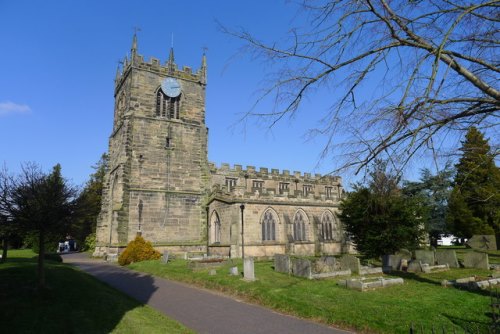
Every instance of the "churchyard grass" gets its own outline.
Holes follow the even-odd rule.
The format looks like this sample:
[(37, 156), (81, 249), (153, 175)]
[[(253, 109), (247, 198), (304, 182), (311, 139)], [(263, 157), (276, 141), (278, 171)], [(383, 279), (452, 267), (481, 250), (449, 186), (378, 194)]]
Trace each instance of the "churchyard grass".
[[(488, 271), (465, 269), (453, 269), (449, 271), (429, 274), (402, 274), (406, 284), (372, 291), (361, 292), (340, 287), (336, 284), (339, 279), (310, 280), (273, 272), (273, 261), (255, 262), (256, 282), (246, 282), (241, 277), (229, 275), (230, 264), (217, 269), (216, 275), (210, 276), (208, 270), (192, 271), (185, 260), (176, 259), (166, 264), (156, 261), (147, 261), (130, 265), (132, 269), (175, 280), (189, 283), (230, 294), (239, 298), (258, 303), (282, 312), (357, 331), (372, 333), (407, 333), (411, 324), (422, 326), (430, 332), (431, 328), (445, 328), (447, 332), (469, 330), (480, 333), (485, 332), (490, 324), (491, 302), (489, 294), (484, 292), (472, 292), (448, 287), (444, 288), (440, 284), (442, 279), (454, 279), (473, 275), (488, 276)], [(242, 261), (236, 261), (240, 272), (242, 271)]]
[(155, 310), (132, 299), (112, 288), (100, 282), (91, 276), (71, 266), (61, 263), (50, 261), (46, 261), (47, 288), (42, 291), (36, 291), (36, 261), (35, 254), (29, 250), (10, 250), (7, 262), (0, 265), (0, 332), (5, 333), (193, 333), (176, 322), (166, 317)]

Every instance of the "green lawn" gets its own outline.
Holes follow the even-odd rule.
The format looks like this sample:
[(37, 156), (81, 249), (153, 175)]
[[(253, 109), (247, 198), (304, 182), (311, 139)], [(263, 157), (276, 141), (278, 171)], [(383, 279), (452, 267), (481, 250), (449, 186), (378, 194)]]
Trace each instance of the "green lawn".
[(100, 282), (91, 276), (71, 266), (51, 261), (46, 261), (46, 275), (48, 288), (40, 293), (35, 289), (36, 283), (36, 263), (35, 254), (28, 250), (16, 251), (12, 250), (6, 263), (0, 265), (0, 327), (2, 333), (162, 333), (193, 333), (176, 322), (166, 317), (155, 310), (132, 299), (112, 288)]
[[(177, 259), (165, 265), (158, 261), (148, 261), (129, 265), (132, 269), (217, 290), (276, 309), (283, 312), (358, 331), (388, 333), (408, 333), (410, 323), (425, 327), (429, 333), (432, 328), (446, 328), (446, 332), (471, 330), (475, 333), (486, 332), (490, 324), (491, 302), (489, 294), (441, 287), (440, 283), (442, 279), (451, 279), (473, 275), (487, 276), (488, 272), (468, 269), (457, 269), (435, 274), (404, 274), (405, 285), (365, 292), (359, 292), (340, 287), (336, 284), (338, 279), (331, 279), (314, 281), (290, 276), (272, 271), (273, 262), (255, 262), (255, 270), (257, 281), (247, 282), (238, 277), (228, 275), (229, 266), (218, 269), (215, 276), (208, 276), (208, 270), (194, 272), (188, 269), (186, 261)], [(241, 262), (236, 262), (241, 271)]]

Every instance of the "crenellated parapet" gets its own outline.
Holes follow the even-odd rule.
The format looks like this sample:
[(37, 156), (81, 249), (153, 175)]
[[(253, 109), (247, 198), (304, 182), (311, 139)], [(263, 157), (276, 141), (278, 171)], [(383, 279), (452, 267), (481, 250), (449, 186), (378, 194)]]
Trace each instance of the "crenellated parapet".
[(162, 64), (158, 58), (152, 57), (146, 61), (143, 56), (137, 53), (137, 38), (135, 34), (134, 36), (130, 56), (126, 55), (122, 62), (121, 61), (122, 66), (117, 68), (117, 72), (115, 78), (115, 92), (117, 91), (124, 81), (131, 69), (134, 68), (147, 71), (152, 72), (163, 77), (174, 77), (206, 85), (207, 81), (207, 74), (206, 55), (203, 54), (200, 68), (195, 71), (190, 66), (182, 66), (180, 69), (175, 62), (173, 49), (170, 50), (169, 58)]
[(250, 198), (255, 198), (272, 197), (278, 199), (301, 199), (338, 201), (343, 194), (342, 179), (338, 176), (304, 173), (296, 171), (292, 173), (288, 170), (283, 170), (261, 167), (258, 169), (253, 166), (246, 166), (246, 168), (237, 164), (232, 167), (227, 163), (222, 163), (219, 168), (213, 163), (209, 163), (209, 167), (212, 183), (212, 192), (222, 194), (230, 194), (234, 196)]

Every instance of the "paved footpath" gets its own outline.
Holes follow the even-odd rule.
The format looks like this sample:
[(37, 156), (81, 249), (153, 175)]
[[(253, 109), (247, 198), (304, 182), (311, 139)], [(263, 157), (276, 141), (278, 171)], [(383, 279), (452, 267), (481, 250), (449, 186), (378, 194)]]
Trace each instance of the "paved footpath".
[(328, 333), (343, 334), (352, 333), (290, 316), (281, 314), (263, 307), (244, 302), (203, 289), (137, 272), (107, 263), (101, 260), (91, 259), (84, 253), (63, 254), (64, 262), (76, 265), (81, 269), (141, 302), (147, 304), (195, 331), (199, 333), (228, 334), (262, 333), (299, 334), (319, 334)]

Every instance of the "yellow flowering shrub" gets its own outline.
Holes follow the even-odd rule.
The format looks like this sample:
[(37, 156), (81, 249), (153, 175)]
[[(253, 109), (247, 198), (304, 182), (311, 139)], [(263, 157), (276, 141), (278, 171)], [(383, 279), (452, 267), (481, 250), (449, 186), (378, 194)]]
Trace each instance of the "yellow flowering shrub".
[(127, 265), (134, 262), (139, 262), (141, 261), (159, 259), (161, 256), (161, 254), (153, 248), (151, 242), (147, 241), (141, 236), (136, 236), (136, 238), (128, 244), (124, 251), (121, 253), (118, 259), (118, 263), (123, 266)]

